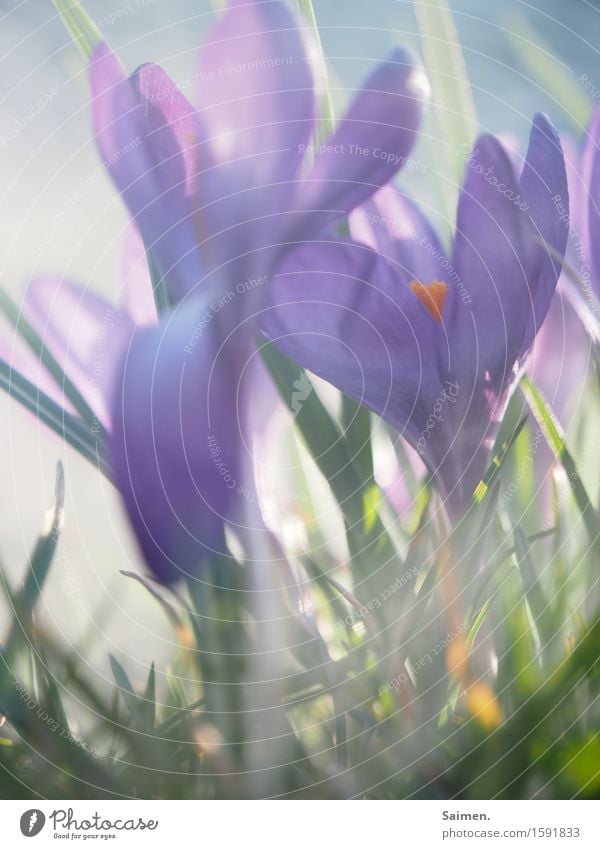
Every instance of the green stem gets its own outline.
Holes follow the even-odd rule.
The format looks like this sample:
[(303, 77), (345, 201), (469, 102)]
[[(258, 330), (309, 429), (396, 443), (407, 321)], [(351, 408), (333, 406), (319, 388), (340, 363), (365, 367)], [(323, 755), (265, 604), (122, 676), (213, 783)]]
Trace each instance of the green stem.
[(312, 0), (297, 0), (300, 11), (309, 24), (310, 34), (315, 47), (319, 66), (319, 74), (322, 82), (321, 101), (321, 115), (316, 137), (318, 143), (323, 142), (333, 131), (335, 122), (334, 113), (330, 90), (328, 72), (320, 35)]

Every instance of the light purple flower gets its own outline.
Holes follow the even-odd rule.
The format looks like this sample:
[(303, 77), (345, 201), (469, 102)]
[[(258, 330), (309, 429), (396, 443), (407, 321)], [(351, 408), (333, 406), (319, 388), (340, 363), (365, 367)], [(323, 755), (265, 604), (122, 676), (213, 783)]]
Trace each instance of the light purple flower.
[(560, 141), (544, 116), (535, 115), (526, 160), (520, 182), (502, 145), (493, 136), (480, 136), (466, 164), (466, 175), (460, 196), (452, 254), (447, 256), (429, 222), (410, 200), (389, 186), (350, 215), (352, 241), (332, 240), (306, 245), (285, 259), (269, 295), (271, 303), (262, 316), (263, 333), (285, 353), (392, 423), (421, 455), (434, 476), (452, 519), (461, 515), (484, 472), (497, 425), (547, 311), (556, 286), (569, 228), (556, 204), (556, 195), (569, 207), (566, 177)]
[[(149, 63), (128, 78), (106, 43), (96, 49), (90, 69), (94, 129), (103, 163), (123, 198), (151, 256), (164, 304), (158, 325), (141, 327), (126, 322), (125, 341), (115, 347), (118, 363), (106, 392), (114, 474), (143, 553), (154, 574), (166, 582), (195, 571), (207, 554), (224, 549), (224, 522), (238, 521), (247, 488), (247, 450), (241, 445), (252, 382), (245, 368), (253, 352), (259, 311), (276, 265), (294, 243), (322, 234), (388, 181), (404, 163), (415, 141), (427, 87), (423, 74), (405, 51), (397, 49), (375, 69), (322, 149), (312, 148), (317, 112), (312, 75), (300, 32), (283, 2), (230, 2), (201, 49), (198, 73), (183, 89), (195, 88), (199, 104), (196, 110), (161, 68)], [(148, 308), (147, 288), (141, 304)]]

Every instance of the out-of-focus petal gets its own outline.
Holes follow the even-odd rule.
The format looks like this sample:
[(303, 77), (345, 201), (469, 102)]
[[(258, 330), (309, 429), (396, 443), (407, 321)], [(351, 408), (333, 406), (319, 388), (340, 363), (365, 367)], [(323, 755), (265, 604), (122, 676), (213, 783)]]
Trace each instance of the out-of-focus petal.
[(95, 49), (90, 68), (90, 78), (92, 93), (92, 111), (97, 143), (105, 165), (137, 224), (148, 248), (175, 296), (180, 298), (195, 287), (202, 277), (192, 223), (190, 202), (186, 194), (185, 172), (181, 163), (179, 169), (176, 164), (182, 154), (178, 153), (175, 134), (170, 138), (168, 128), (163, 127), (160, 144), (149, 143), (148, 136), (152, 134), (152, 123), (148, 124), (144, 106), (140, 102), (132, 81), (126, 77), (117, 59), (104, 42)]
[(132, 223), (126, 231), (121, 256), (121, 301), (123, 308), (132, 319), (134, 323), (141, 326), (157, 324), (157, 314), (145, 246), (136, 226)]
[(137, 330), (124, 360), (114, 411), (115, 422), (112, 443), (112, 452), (116, 481), (142, 552), (156, 577), (167, 584), (187, 574), (194, 574), (210, 552), (223, 550), (223, 527), (242, 497), (239, 493), (242, 482), (237, 406), (238, 378), (241, 371), (240, 350), (224, 341), (213, 325), (214, 317), (204, 326), (206, 316), (197, 300), (164, 317), (156, 327)]
[[(376, 69), (367, 80), (332, 136), (325, 144), (325, 150), (317, 158), (303, 193), (302, 204), (307, 209), (323, 211), (331, 220), (341, 217), (365, 200), (377, 189), (386, 184), (405, 163), (416, 140), (424, 105), (428, 95), (428, 84), (423, 71), (408, 52), (397, 47)], [(322, 216), (318, 216), (319, 227), (322, 223)]]
[(69, 280), (54, 278), (36, 278), (28, 285), (22, 304), (22, 313), (35, 329), (64, 372), (77, 387), (102, 424), (110, 430), (111, 424), (110, 410), (112, 405), (115, 378), (121, 359), (133, 332), (133, 322), (123, 311), (98, 295)]
[(521, 192), (528, 206), (526, 213), (533, 227), (527, 229), (527, 264), (526, 271), (533, 300), (533, 309), (529, 314), (520, 352), (521, 358), (529, 350), (546, 316), (560, 274), (569, 231), (569, 198), (566, 169), (559, 137), (545, 116), (538, 114), (534, 117), (525, 164), (520, 182)]
[[(285, 222), (278, 215), (289, 208), (296, 189), (295, 183), (314, 124), (313, 78), (301, 37), (291, 13), (282, 2), (232, 2), (216, 22), (200, 53), (199, 85), (200, 115), (207, 132), (208, 162), (199, 162), (197, 228), (212, 267), (230, 262), (248, 251), (275, 244)], [(253, 255), (242, 259), (247, 274), (255, 273)]]
[(591, 254), (592, 278), (594, 282), (596, 298), (600, 298), (600, 107), (598, 107), (587, 133), (585, 147), (582, 159), (584, 180), (587, 169), (589, 172), (589, 181), (584, 184), (589, 187), (589, 195), (587, 199), (588, 225), (588, 243)]

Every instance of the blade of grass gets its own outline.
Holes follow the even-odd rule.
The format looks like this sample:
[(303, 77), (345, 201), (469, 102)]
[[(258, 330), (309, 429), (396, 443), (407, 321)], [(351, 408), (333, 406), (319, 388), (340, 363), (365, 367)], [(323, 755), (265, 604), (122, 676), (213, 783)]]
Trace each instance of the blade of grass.
[(344, 436), (354, 461), (360, 470), (362, 476), (365, 481), (372, 481), (374, 473), (371, 440), (371, 422), (369, 410), (343, 394), (342, 399), (342, 425)]
[(29, 567), (22, 590), (17, 597), (18, 608), (30, 616), (38, 600), (41, 590), (49, 571), (59, 540), (63, 520), (65, 487), (64, 474), (62, 463), (58, 462), (56, 472), (53, 503), (47, 515), (46, 526), (39, 537), (31, 557)]
[(74, 384), (62, 369), (58, 362), (45, 345), (41, 338), (6, 292), (0, 288), (0, 310), (7, 318), (30, 349), (36, 356), (49, 373), (57, 385), (64, 393), (84, 422), (92, 429), (103, 437), (105, 436), (105, 431), (97, 416)]
[(536, 572), (530, 556), (530, 547), (521, 528), (516, 525), (514, 529), (515, 555), (520, 574), (522, 579), (526, 598), (539, 635), (543, 657), (545, 650), (551, 645), (556, 630), (553, 621), (552, 611), (543, 591), (539, 576)]
[(105, 457), (107, 453), (103, 442), (96, 437), (81, 419), (67, 412), (59, 405), (6, 362), (0, 358), (0, 387), (32, 413), (41, 421), (61, 437), (105, 475), (108, 479), (112, 481), (112, 472)]
[(324, 54), (320, 35), (312, 0), (296, 0), (300, 11), (308, 23), (310, 39), (314, 47), (317, 67), (317, 78), (319, 85), (321, 101), (320, 119), (315, 134), (317, 143), (322, 143), (332, 132), (334, 128), (334, 113), (330, 90), (327, 65)]
[[(363, 520), (364, 507), (363, 498), (363, 483), (341, 432), (325, 408), (314, 390), (306, 372), (278, 351), (272, 345), (259, 343), (259, 348), (264, 361), (284, 401), (295, 414), (295, 422), (312, 456), (328, 482), (339, 504), (351, 525), (360, 525)], [(299, 410), (293, 410), (294, 400), (292, 390), (293, 385), (301, 385), (307, 389), (301, 394), (306, 395)]]
[(461, 184), (466, 161), (478, 128), (477, 119), (464, 59), (452, 13), (446, 0), (413, 0), (414, 7), (425, 63), (432, 89), (435, 116), (438, 127), (438, 137), (443, 143), (437, 146), (437, 156), (446, 154), (447, 168), (445, 192), (447, 200), (448, 221), (454, 221), (458, 195), (458, 188)]
[(77, 0), (53, 0), (54, 5), (61, 18), (64, 25), (73, 41), (85, 59), (90, 60), (94, 50), (104, 39), (103, 35), (95, 22), (81, 6)]
[(510, 14), (503, 16), (502, 34), (507, 37), (520, 64), (527, 76), (528, 81), (534, 81), (542, 93), (552, 96), (574, 128), (580, 132), (589, 119), (592, 111), (592, 101), (583, 88), (574, 78), (568, 66), (560, 60), (555, 49), (548, 46), (540, 35), (540, 30), (533, 28), (526, 17), (512, 6)]
[(540, 426), (548, 444), (557, 459), (563, 467), (587, 532), (593, 545), (597, 545), (600, 540), (600, 521), (596, 510), (592, 504), (582, 481), (575, 462), (566, 446), (565, 433), (548, 403), (529, 377), (525, 376), (521, 381), (521, 389), (537, 421)]

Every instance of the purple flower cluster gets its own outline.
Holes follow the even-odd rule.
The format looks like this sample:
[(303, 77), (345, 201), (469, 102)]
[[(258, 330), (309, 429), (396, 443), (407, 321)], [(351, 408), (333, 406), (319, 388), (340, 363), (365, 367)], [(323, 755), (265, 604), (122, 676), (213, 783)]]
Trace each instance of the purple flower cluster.
[[(495, 432), (553, 298), (567, 244), (569, 193), (561, 143), (546, 116), (536, 114), (521, 175), (499, 140), (483, 134), (468, 153), (450, 253), (416, 203), (390, 183), (399, 168), (408, 167), (429, 90), (423, 71), (407, 52), (396, 48), (371, 74), (328, 139), (314, 143), (319, 111), (311, 68), (300, 32), (284, 3), (231, 0), (201, 48), (195, 108), (160, 67), (148, 63), (128, 77), (106, 44), (97, 47), (90, 66), (94, 128), (100, 153), (133, 221), (124, 305), (119, 309), (67, 281), (37, 280), (28, 291), (24, 311), (108, 430), (112, 467), (129, 519), (149, 568), (165, 583), (198, 569), (207, 554), (224, 550), (224, 527), (243, 521), (241, 491), (252, 474), (246, 434), (257, 388), (256, 339), (262, 335), (285, 354), (385, 419), (419, 452), (430, 471), (453, 520), (460, 518), (485, 470)], [(600, 242), (589, 236), (599, 228), (597, 205), (591, 199), (581, 226), (598, 280)], [(584, 152), (584, 187), (597, 199), (600, 167), (595, 144)]]

